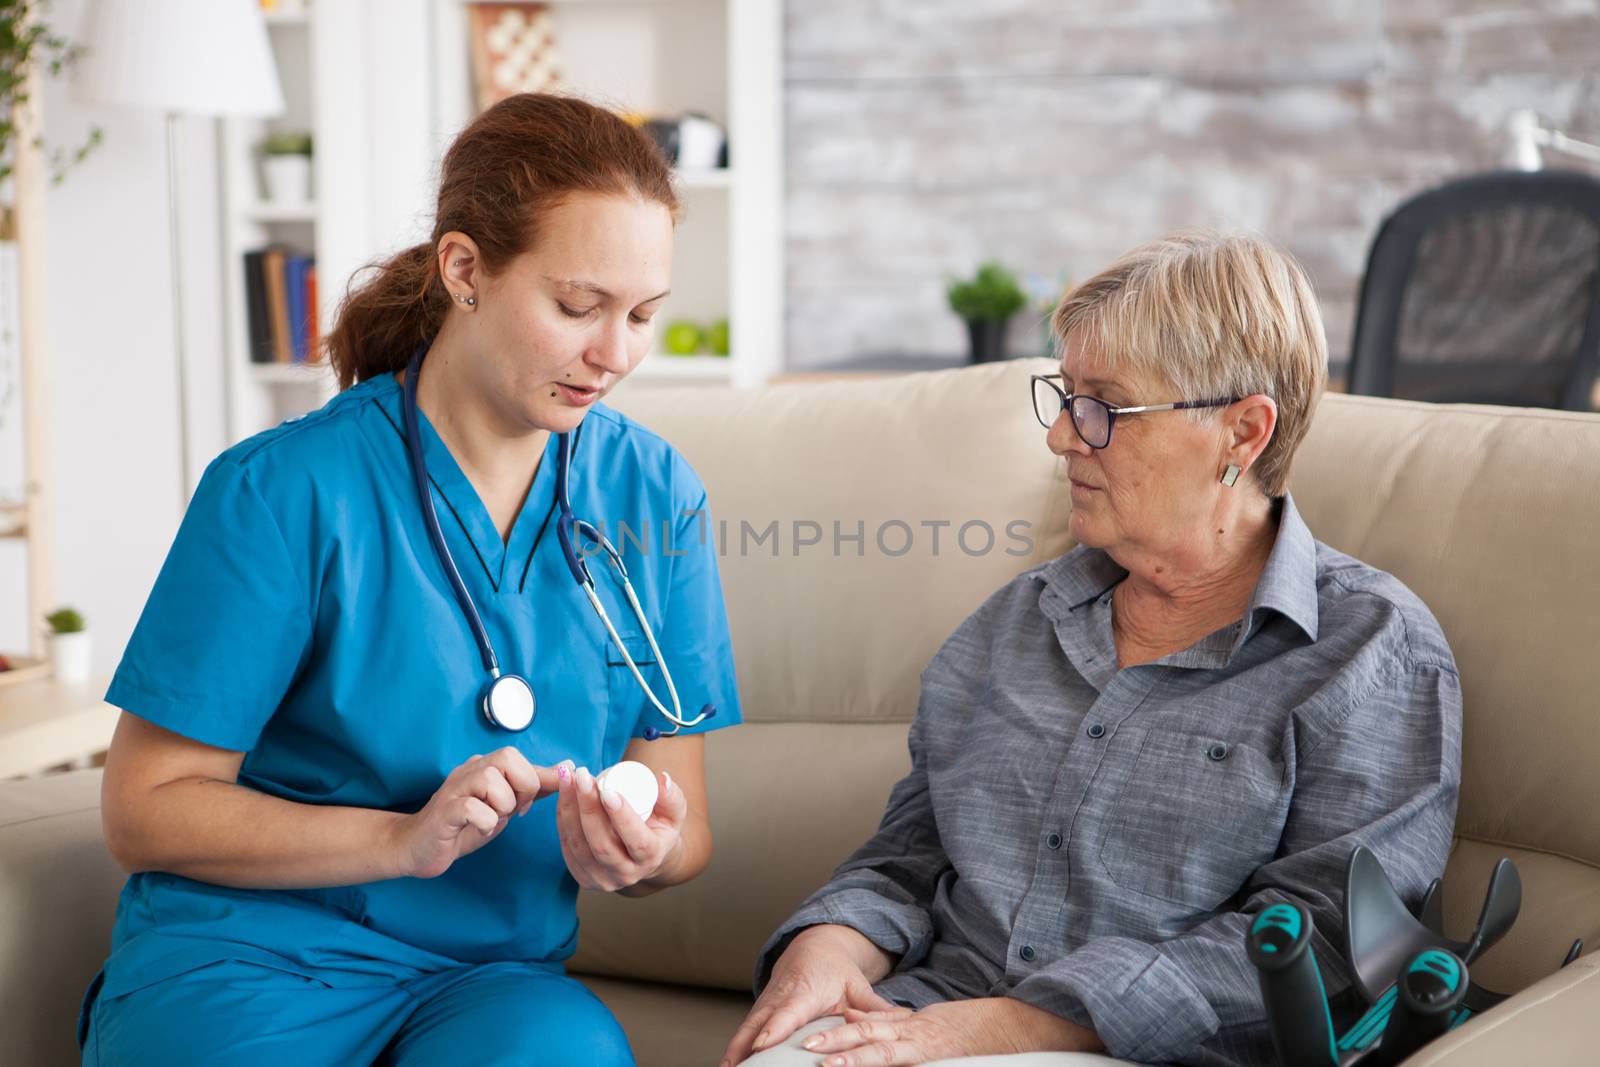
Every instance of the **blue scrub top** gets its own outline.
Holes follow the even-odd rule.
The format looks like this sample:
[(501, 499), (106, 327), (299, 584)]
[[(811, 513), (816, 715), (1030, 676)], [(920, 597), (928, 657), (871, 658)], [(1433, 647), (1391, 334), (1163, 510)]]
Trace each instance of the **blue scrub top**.
[[(426, 416), (418, 415), (443, 533), (503, 667), (530, 679), (538, 704), (531, 728), (511, 734), (488, 724), (476, 706), (487, 679), (472, 633), (427, 537), (404, 443), (401, 389), (387, 374), (347, 390), (320, 410), (249, 439), (221, 455), (206, 470), (105, 699), (111, 704), (204, 744), (245, 752), (239, 782), (295, 802), (412, 811), (420, 810), (451, 770), (475, 754), (514, 744), (536, 765), (571, 759), (595, 772), (618, 761), (630, 739), (669, 725), (649, 704), (565, 565), (554, 526), (556, 439), (552, 434), (526, 501), (506, 541)], [(561, 859), (553, 800), (545, 800), (436, 879), (405, 878), (316, 891), (233, 890), (162, 873), (135, 874), (124, 889), (105, 977), (107, 995), (223, 959), (249, 959), (341, 986), (399, 969), (431, 970), (498, 959), (558, 964), (576, 948), (576, 886)], [(570, 490), (574, 514), (601, 527), (621, 552), (689, 717), (709, 702), (718, 710), (695, 734), (741, 722), (733, 659), (704, 488), (686, 462), (661, 437), (598, 404), (575, 431)], [(599, 555), (589, 558), (601, 598), (640, 669), (669, 708), (665, 684), (625, 599)]]

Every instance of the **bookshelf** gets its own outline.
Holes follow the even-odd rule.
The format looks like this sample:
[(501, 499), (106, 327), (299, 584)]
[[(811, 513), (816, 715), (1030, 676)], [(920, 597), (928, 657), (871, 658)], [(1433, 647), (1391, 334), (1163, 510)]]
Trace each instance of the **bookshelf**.
[[(684, 211), (675, 240), (673, 293), (659, 316), (662, 325), (681, 319), (707, 326), (724, 317), (730, 321), (730, 356), (675, 356), (657, 349), (635, 371), (622, 388), (658, 383), (760, 385), (781, 370), (784, 320), (782, 261), (782, 0), (553, 0), (550, 5), (560, 73), (566, 89), (613, 109), (652, 115), (697, 111), (718, 121), (729, 134), (729, 168), (679, 171), (678, 186)], [(462, 126), (473, 112), (466, 0), (436, 0), (438, 53), (436, 97), (441, 137)]]
[[(324, 210), (338, 197), (322, 173), (323, 131), (331, 104), (319, 74), (319, 47), (328, 47), (319, 5), (302, 10), (263, 12), (285, 100), (285, 114), (271, 119), (228, 118), (221, 122), (220, 140), (223, 210), (223, 268), (226, 287), (224, 388), (226, 393), (225, 432), (230, 443), (321, 405), (336, 389), (324, 365), (261, 363), (253, 361), (244, 259), (246, 253), (275, 245), (316, 258), (319, 280), (349, 254), (330, 243), (329, 229), (322, 224)], [(283, 131), (311, 131), (314, 143), (310, 200), (279, 203), (266, 198), (260, 170), (260, 144), (268, 134)], [(317, 318), (325, 331), (333, 306), (324, 285), (318, 295)]]
[[(270, 120), (224, 119), (220, 133), (223, 212), (226, 432), (230, 443), (322, 405), (337, 389), (326, 367), (252, 363), (243, 254), (277, 243), (316, 257), (318, 321), (325, 335), (347, 283), (358, 269), (428, 237), (440, 157), (474, 112), (466, 0), (390, 0), (380, 5), (318, 1), (300, 10), (264, 13), (286, 103), (286, 114)], [(674, 290), (661, 321), (731, 322), (730, 356), (651, 354), (623, 387), (655, 383), (759, 385), (781, 369), (783, 332), (782, 223), (781, 0), (555, 0), (551, 5), (566, 88), (608, 106), (651, 114), (706, 113), (728, 129), (731, 167), (678, 173), (684, 215), (675, 243)], [(297, 130), (313, 133), (312, 199), (302, 205), (265, 200), (258, 147), (269, 133)]]

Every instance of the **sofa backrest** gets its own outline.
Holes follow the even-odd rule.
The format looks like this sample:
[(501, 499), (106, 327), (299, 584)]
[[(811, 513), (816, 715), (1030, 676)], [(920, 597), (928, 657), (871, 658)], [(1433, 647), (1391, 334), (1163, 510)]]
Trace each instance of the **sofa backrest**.
[[(747, 726), (711, 735), (707, 748), (716, 857), (701, 880), (642, 901), (585, 896), (577, 970), (744, 988), (763, 937), (875, 827), (890, 786), (906, 769), (905, 727), (916, 708), (919, 672), (958, 623), (1008, 578), (1069, 548), (1064, 465), (1049, 453), (1028, 404), (1028, 376), (1050, 367), (1040, 359), (906, 377), (778, 386), (759, 391), (638, 389), (619, 395), (617, 407), (674, 442), (705, 480), (714, 519), (728, 531), (722, 565)], [(1591, 689), (1600, 604), (1600, 416), (1472, 406), (1438, 406), (1332, 394), (1325, 398), (1296, 461), (1291, 490), (1316, 537), (1400, 577), (1434, 609), (1456, 653), (1465, 694), (1464, 780), (1456, 847), (1445, 885), (1447, 928), (1459, 936), (1470, 930), (1493, 859), (1516, 858), (1525, 882), (1524, 917), (1474, 973), (1493, 988), (1519, 988), (1556, 967), (1571, 938), (1600, 939), (1600, 818), (1593, 817), (1600, 736)], [(952, 535), (975, 520), (997, 531), (997, 547), (970, 555)], [(1007, 555), (1006, 524), (1026, 523), (1032, 551)], [(776, 519), (780, 541), (753, 547), (742, 525), (761, 531)], [(832, 544), (835, 521), (846, 534), (864, 524), (864, 543)], [(818, 546), (794, 545), (794, 522), (809, 536), (822, 536)], [(983, 548), (974, 525), (965, 548)], [(945, 521), (937, 554), (930, 534)]]

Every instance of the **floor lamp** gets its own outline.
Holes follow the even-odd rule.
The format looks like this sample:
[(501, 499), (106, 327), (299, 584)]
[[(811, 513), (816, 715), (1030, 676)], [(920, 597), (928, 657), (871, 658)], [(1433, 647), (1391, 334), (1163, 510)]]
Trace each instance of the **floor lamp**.
[(179, 423), (181, 500), (185, 506), (194, 487), (191, 479), (179, 216), (178, 134), (181, 116), (273, 116), (283, 113), (284, 104), (263, 15), (256, 0), (93, 0), (89, 17), (86, 53), (78, 82), (78, 94), (85, 102), (163, 113), (166, 118), (167, 170), (172, 299)]

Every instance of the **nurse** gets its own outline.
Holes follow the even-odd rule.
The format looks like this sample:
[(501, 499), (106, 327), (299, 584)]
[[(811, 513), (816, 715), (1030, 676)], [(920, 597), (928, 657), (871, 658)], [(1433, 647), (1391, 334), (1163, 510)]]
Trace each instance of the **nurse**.
[[(132, 873), (119, 903), (110, 958), (86, 996), (78, 1031), (85, 1064), (631, 1064), (628, 1042), (607, 1009), (563, 970), (576, 945), (578, 889), (643, 896), (695, 878), (710, 857), (701, 733), (741, 721), (730, 644), (702, 484), (667, 442), (598, 403), (646, 355), (669, 286), (676, 202), (664, 159), (637, 131), (609, 113), (575, 100), (526, 93), (489, 108), (458, 137), (443, 162), (433, 239), (391, 258), (344, 301), (326, 348), (344, 390), (321, 410), (245, 441), (214, 460), (200, 483), (106, 698), (124, 711), (105, 765), (103, 819), (112, 856)], [(574, 579), (556, 529), (559, 435), (568, 435), (570, 513), (606, 531), (619, 546), (658, 654), (601, 555), (587, 558), (615, 639)], [(532, 725), (513, 731), (482, 713), (487, 641), (502, 673), (527, 679), (535, 701)], [(592, 776), (625, 757), (653, 768), (661, 796), (644, 818)], [(431, 542), (407, 437), (406, 384), (415, 385), (418, 451), (444, 551)], [(670, 711), (665, 664), (690, 722), (709, 704), (715, 716), (678, 731), (645, 694), (647, 684)]]

